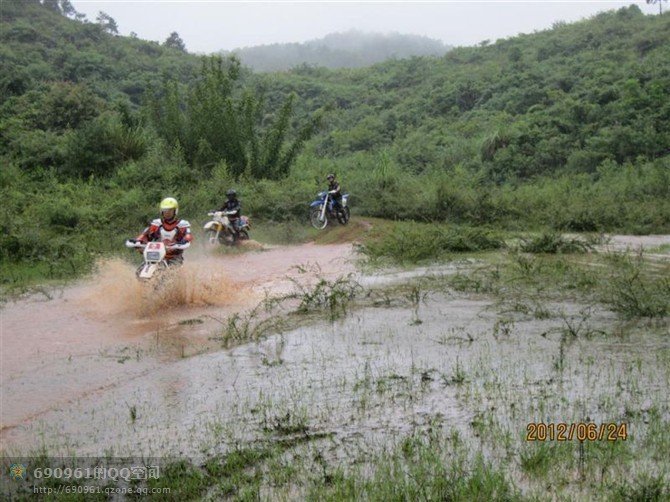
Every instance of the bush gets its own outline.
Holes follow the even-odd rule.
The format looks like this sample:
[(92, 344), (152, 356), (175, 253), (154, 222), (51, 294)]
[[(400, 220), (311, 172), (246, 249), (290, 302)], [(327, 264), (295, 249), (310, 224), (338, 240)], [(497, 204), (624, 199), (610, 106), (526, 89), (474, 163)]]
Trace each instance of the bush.
[(460, 226), (453, 226), (404, 222), (394, 225), (392, 232), (375, 240), (370, 241), (362, 246), (361, 251), (370, 258), (374, 259), (385, 258), (395, 262), (406, 263), (416, 263), (422, 261), (441, 258), (450, 253), (475, 252), (501, 248), (505, 245), (503, 240), (485, 229)]
[(523, 252), (534, 253), (559, 254), (584, 253), (588, 251), (593, 247), (579, 238), (569, 238), (557, 233), (545, 233), (536, 237), (524, 240), (520, 247)]
[(626, 255), (613, 255), (609, 257), (612, 264), (613, 272), (604, 286), (601, 295), (604, 302), (610, 306), (612, 310), (627, 318), (645, 317), (650, 318), (661, 318), (670, 315), (670, 279), (663, 273), (659, 274), (655, 268), (645, 261), (643, 255), (640, 253), (633, 257)]

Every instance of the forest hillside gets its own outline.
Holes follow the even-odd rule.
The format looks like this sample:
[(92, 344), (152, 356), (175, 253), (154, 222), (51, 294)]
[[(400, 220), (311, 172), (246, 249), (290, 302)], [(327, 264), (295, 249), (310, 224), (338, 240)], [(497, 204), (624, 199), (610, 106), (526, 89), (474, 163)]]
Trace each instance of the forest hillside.
[(10, 286), (32, 277), (64, 277), (83, 272), (98, 255), (122, 251), (122, 240), (137, 233), (156, 214), (158, 201), (167, 194), (179, 198), (183, 214), (192, 221), (195, 231), (231, 185), (239, 190), (246, 211), (256, 219), (298, 229), (306, 224), (307, 204), (333, 170), (351, 195), (352, 214), (404, 220), (492, 227), (513, 231), (546, 228), (564, 231), (659, 233), (670, 229), (670, 16), (644, 16), (634, 4), (573, 24), (558, 23), (550, 30), (504, 39), (483, 46), (454, 48), (443, 55), (392, 59), (362, 68), (329, 69), (305, 64), (283, 72), (255, 73), (234, 57), (200, 57), (186, 52), (175, 37), (162, 44), (116, 35), (111, 19), (85, 23), (67, 8), (66, 0), (0, 3), (0, 197), (3, 201), (0, 242), (1, 282)]

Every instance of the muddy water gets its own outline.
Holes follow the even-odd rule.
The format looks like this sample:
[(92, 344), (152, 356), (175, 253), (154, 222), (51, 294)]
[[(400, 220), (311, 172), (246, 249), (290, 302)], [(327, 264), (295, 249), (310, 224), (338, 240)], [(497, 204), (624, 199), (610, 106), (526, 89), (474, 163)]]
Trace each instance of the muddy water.
[[(474, 425), (489, 420), (499, 433), (521, 438), (530, 421), (623, 421), (643, 415), (660, 402), (660, 414), (668, 419), (667, 389), (670, 384), (670, 344), (666, 328), (626, 331), (608, 312), (586, 311), (581, 305), (559, 304), (545, 306), (554, 315), (549, 319), (502, 315), (490, 299), (432, 293), (424, 302), (406, 307), (361, 309), (334, 323), (323, 322), (228, 350), (217, 349), (208, 339), (226, 316), (249, 307), (270, 291), (285, 291), (295, 281), (311, 281), (321, 274), (337, 277), (354, 270), (350, 246), (300, 246), (232, 256), (195, 257), (196, 270), (220, 271), (224, 275), (209, 283), (205, 273), (206, 293), (179, 293), (182, 303), (166, 311), (147, 308), (142, 291), (133, 293), (132, 269), (113, 272), (111, 283), (102, 273), (92, 283), (68, 290), (51, 301), (20, 302), (3, 310), (2, 449), (12, 454), (44, 446), (53, 454), (71, 452), (81, 455), (185, 455), (199, 457), (226, 450), (234, 444), (296, 430), (328, 436), (335, 456), (344, 456), (360, 447), (382, 446), (410, 430), (436, 420), (496, 456), (496, 450)], [(411, 272), (401, 272), (359, 280), (372, 285), (411, 279)], [(452, 273), (455, 267), (421, 269), (413, 274)], [(580, 338), (564, 337), (568, 327), (580, 326)], [(217, 290), (218, 284), (234, 286)]]
[[(195, 458), (224, 451), (238, 442), (264, 438), (282, 429), (303, 425), (310, 434), (326, 434), (341, 454), (361, 444), (382, 446), (385, 442), (437, 419), (466, 438), (476, 440), (471, 424), (485, 416), (497, 416), (498, 427), (515, 435), (523, 434), (528, 423), (554, 417), (556, 421), (603, 421), (624, 420), (626, 409), (640, 412), (661, 401), (670, 380), (670, 369), (658, 371), (657, 353), (670, 357), (670, 342), (657, 334), (633, 339), (604, 337), (574, 342), (561, 348), (558, 321), (515, 320), (502, 330), (496, 328), (497, 315), (488, 301), (437, 295), (417, 310), (411, 309), (365, 309), (340, 322), (320, 324), (231, 349), (191, 357), (147, 370), (143, 359), (124, 362), (125, 377), (118, 382), (50, 410), (6, 432), (6, 440), (16, 445), (36, 444), (37, 439), (51, 451), (75, 451), (84, 456), (103, 452), (124, 455), (184, 455)], [(600, 327), (615, 327), (614, 319), (602, 314), (590, 319)], [(566, 315), (580, 315), (579, 306), (555, 305)], [(622, 388), (619, 376), (634, 372), (634, 385)], [(556, 367), (562, 350), (562, 369)]]
[(604, 249), (609, 250), (634, 250), (643, 249), (647, 250), (670, 246), (670, 236), (666, 235), (646, 235), (642, 236), (628, 235), (612, 235), (610, 236), (606, 236), (607, 243), (604, 245)]
[(217, 254), (196, 249), (187, 262), (162, 288), (137, 283), (133, 266), (117, 259), (100, 262), (97, 273), (80, 285), (51, 293), (51, 299), (40, 296), (7, 305), (0, 310), (2, 385), (0, 427), (4, 449), (6, 436), (13, 427), (35, 419), (52, 409), (67, 405), (85, 396), (98, 395), (131, 378), (151, 378), (153, 370), (168, 361), (209, 350), (213, 345), (208, 338), (230, 314), (255, 305), (270, 290), (288, 289), (293, 277), (309, 280), (317, 272), (326, 276), (353, 270), (351, 245), (320, 246), (306, 245), (292, 248), (278, 248), (267, 251), (256, 245), (257, 251), (239, 254)]

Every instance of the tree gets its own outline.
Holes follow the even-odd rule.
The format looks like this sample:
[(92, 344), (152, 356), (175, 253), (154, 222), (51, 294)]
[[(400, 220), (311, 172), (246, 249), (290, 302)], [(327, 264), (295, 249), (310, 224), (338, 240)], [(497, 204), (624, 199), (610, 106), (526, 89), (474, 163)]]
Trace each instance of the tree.
[(662, 15), (662, 1), (666, 1), (667, 2), (669, 0), (646, 0), (646, 3), (652, 5), (650, 4), (654, 4), (658, 3), (659, 5), (659, 15)]
[(42, 0), (42, 5), (47, 8), (55, 12), (68, 16), (72, 15), (76, 15), (76, 12), (69, 0)]
[(110, 33), (118, 35), (118, 26), (115, 20), (110, 16), (104, 12), (100, 11), (96, 19), (99, 25), (101, 25), (104, 30)]
[(69, 0), (61, 0), (61, 8), (63, 13), (67, 16), (76, 16), (77, 12), (72, 5)]
[(186, 47), (183, 41), (177, 32), (172, 32), (169, 36), (164, 43), (165, 47), (176, 49), (186, 53)]
[(224, 160), (233, 176), (238, 177), (248, 173), (259, 179), (281, 179), (285, 177), (305, 143), (315, 134), (322, 121), (325, 109), (316, 110), (309, 118), (301, 119), (299, 124), (292, 122), (297, 95), (291, 92), (282, 104), (267, 105), (264, 88), (242, 90), (240, 84), (241, 62), (234, 56), (225, 61), (220, 57), (214, 56), (210, 58), (204, 58), (199, 79), (194, 85), (185, 99), (181, 98), (176, 80), (166, 80), (162, 90), (153, 90), (148, 93), (146, 101), (147, 116), (159, 134), (171, 145), (180, 145), (187, 161), (208, 170)]

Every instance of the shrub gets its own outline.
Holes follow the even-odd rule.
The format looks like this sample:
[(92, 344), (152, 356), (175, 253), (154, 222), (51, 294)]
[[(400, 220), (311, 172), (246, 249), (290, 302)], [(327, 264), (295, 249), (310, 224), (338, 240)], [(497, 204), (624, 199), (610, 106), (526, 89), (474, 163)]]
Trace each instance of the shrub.
[(584, 253), (588, 251), (592, 248), (588, 243), (578, 238), (574, 238), (566, 237), (558, 233), (543, 233), (542, 235), (528, 239), (525, 239), (521, 245), (521, 250), (530, 253), (565, 254), (578, 253)]
[(472, 252), (495, 249), (504, 248), (504, 241), (485, 229), (467, 227), (403, 222), (395, 225), (392, 232), (375, 240), (370, 241), (363, 245), (361, 251), (372, 259), (384, 258), (403, 263), (416, 263), (421, 261), (440, 258), (449, 253)]

